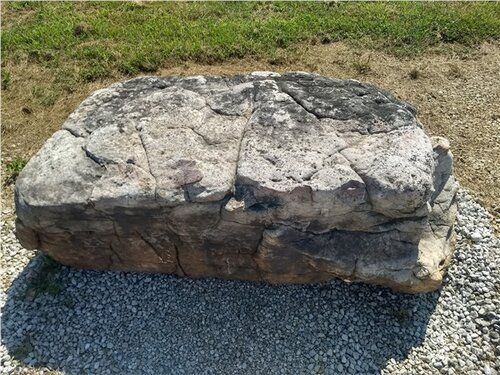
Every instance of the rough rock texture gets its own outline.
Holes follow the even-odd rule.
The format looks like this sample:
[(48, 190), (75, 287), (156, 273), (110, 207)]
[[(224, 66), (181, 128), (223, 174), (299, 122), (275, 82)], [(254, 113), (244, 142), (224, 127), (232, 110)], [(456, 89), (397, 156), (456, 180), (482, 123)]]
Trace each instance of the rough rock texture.
[(338, 80), (305, 73), (276, 74), (264, 71), (233, 77), (143, 77), (116, 84), (94, 93), (75, 111), (23, 170), (16, 183), (17, 235), (26, 248), (38, 248), (64, 264), (93, 269), (112, 269), (166, 272), (193, 277), (221, 277), (274, 282), (321, 282), (335, 277), (384, 285), (405, 292), (429, 291), (438, 288), (454, 247), (453, 226), (456, 214), (455, 196), (457, 188), (452, 172), (452, 160), (447, 141), (441, 138), (428, 139), (417, 120), (414, 108), (375, 87), (352, 80)]

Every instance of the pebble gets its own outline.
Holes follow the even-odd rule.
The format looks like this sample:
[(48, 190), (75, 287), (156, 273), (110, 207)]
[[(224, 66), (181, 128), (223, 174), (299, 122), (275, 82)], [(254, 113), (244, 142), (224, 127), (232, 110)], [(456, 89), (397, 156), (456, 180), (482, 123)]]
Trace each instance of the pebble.
[(213, 279), (193, 280), (180, 278), (170, 275), (88, 271), (59, 266), (56, 277), (61, 291), (27, 293), (27, 286), (43, 265), (43, 255), (22, 248), (14, 237), (12, 220), (2, 221), (2, 294), (0, 301), (2, 313), (2, 339), (0, 349), (0, 373), (5, 374), (88, 374), (320, 374), (498, 374), (500, 370), (497, 358), (500, 354), (500, 298), (497, 286), (500, 280), (500, 242), (492, 230), (486, 211), (465, 192), (460, 191), (458, 197), (457, 248), (442, 289), (436, 292), (419, 295), (400, 294), (380, 287), (336, 281), (321, 285), (273, 285)]
[(483, 239), (483, 235), (478, 231), (474, 231), (471, 235), (471, 239), (475, 242), (477, 243), (481, 241)]

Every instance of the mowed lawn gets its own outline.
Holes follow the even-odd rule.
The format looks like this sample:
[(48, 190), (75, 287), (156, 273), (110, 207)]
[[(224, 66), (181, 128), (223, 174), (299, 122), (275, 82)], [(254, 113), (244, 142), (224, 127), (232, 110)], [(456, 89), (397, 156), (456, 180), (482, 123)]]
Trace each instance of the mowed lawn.
[(357, 3), (316, 2), (304, 3), (210, 2), (206, 3), (74, 2), (4, 2), (3, 6), (2, 51), (4, 63), (25, 59), (57, 71), (68, 80), (91, 81), (109, 76), (117, 72), (132, 75), (142, 72), (153, 72), (166, 65), (188, 60), (206, 63), (215, 63), (231, 58), (253, 57), (279, 60), (281, 51), (292, 48), (300, 43), (329, 43), (342, 40), (366, 48), (383, 49), (399, 55), (413, 55), (440, 43), (456, 43), (471, 46), (487, 40), (499, 39), (500, 33), (500, 5), (493, 3)]

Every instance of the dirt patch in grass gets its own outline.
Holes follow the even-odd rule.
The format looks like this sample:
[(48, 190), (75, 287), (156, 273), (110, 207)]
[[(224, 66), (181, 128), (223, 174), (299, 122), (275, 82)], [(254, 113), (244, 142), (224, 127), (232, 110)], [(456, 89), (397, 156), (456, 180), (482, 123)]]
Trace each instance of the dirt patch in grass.
[[(500, 166), (500, 82), (500, 46), (489, 43), (466, 53), (458, 46), (449, 45), (431, 50), (415, 58), (403, 59), (387, 53), (356, 49), (340, 42), (300, 47), (292, 53), (283, 51), (266, 60), (243, 59), (208, 65), (187, 62), (164, 68), (154, 73), (159, 75), (233, 74), (258, 70), (272, 70), (280, 72), (295, 70), (309, 71), (340, 78), (354, 78), (375, 84), (392, 92), (400, 98), (412, 103), (418, 108), (420, 120), (429, 134), (445, 136), (450, 140), (455, 159), (456, 172), (459, 182), (476, 196), (495, 218), (497, 229), (500, 223)], [(2, 91), (2, 172), (7, 164), (15, 158), (29, 158), (38, 150), (46, 139), (61, 126), (64, 120), (89, 93), (125, 77), (117, 75), (97, 82), (85, 83), (66, 81), (64, 76), (56, 76), (50, 70), (31, 63), (11, 65), (7, 64), (3, 69), (9, 72), (8, 88)], [(5, 187), (3, 196), (7, 204), (12, 201), (12, 187)], [(64, 95), (59, 95), (56, 90), (64, 90)]]

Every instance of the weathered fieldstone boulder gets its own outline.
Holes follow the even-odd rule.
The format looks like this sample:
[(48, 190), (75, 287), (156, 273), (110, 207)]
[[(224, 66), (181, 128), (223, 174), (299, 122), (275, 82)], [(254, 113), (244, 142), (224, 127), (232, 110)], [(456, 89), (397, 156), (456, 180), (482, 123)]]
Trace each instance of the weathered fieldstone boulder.
[(428, 139), (417, 120), (413, 107), (372, 86), (352, 80), (339, 80), (306, 73), (280, 74), (259, 72), (233, 77), (143, 77), (116, 84), (90, 95), (26, 166), (16, 184), (17, 235), (26, 248), (38, 248), (64, 264), (87, 268), (168, 272), (193, 277), (222, 277), (278, 283), (323, 281), (335, 278), (381, 284), (407, 293), (435, 290), (452, 255), (456, 184), (452, 174), (452, 159), (446, 139)]

